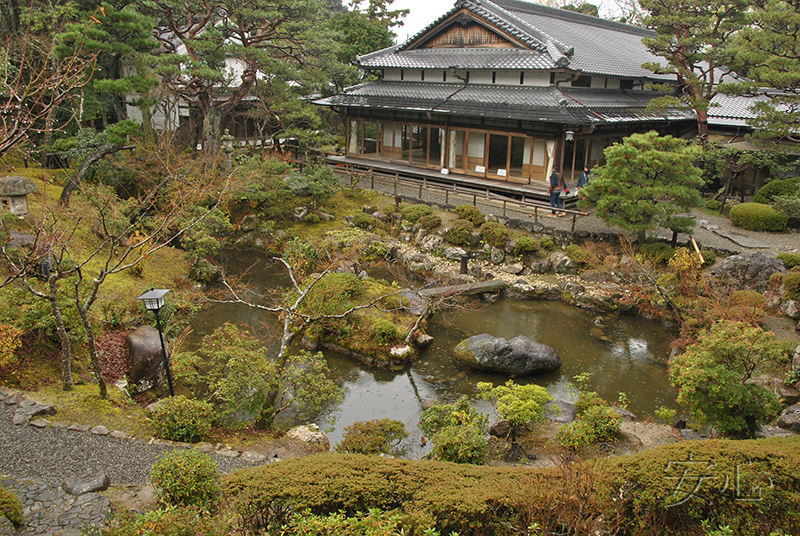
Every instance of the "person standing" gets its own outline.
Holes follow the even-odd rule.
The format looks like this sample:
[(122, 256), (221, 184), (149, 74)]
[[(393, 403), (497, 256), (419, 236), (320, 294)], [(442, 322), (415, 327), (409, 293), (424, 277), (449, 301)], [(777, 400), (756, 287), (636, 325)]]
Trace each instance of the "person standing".
[[(555, 217), (565, 215), (563, 211), (563, 204), (560, 198), (563, 186), (563, 177), (557, 166), (554, 166), (553, 171), (550, 176), (548, 193), (550, 197), (551, 212), (550, 216)], [(557, 213), (556, 208), (560, 211)]]
[(590, 178), (594, 175), (591, 171), (591, 167), (587, 164), (585, 165), (583, 170), (580, 174), (576, 188), (578, 190), (583, 187), (588, 185), (590, 182)]

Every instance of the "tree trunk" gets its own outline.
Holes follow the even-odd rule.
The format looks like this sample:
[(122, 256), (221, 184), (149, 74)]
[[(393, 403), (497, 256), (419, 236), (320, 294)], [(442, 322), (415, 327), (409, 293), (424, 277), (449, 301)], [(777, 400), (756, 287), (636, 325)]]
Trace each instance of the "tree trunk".
[(215, 155), (219, 152), (221, 145), (221, 133), (220, 129), (222, 116), (221, 112), (216, 106), (211, 106), (205, 114), (203, 121), (203, 145), (204, 153), (209, 156)]
[(673, 248), (675, 248), (677, 243), (678, 231), (673, 230), (672, 233), (673, 233), (672, 236), (670, 246)]
[[(45, 123), (43, 145), (46, 147), (51, 145), (53, 133), (52, 128), (55, 121), (55, 114), (57, 110), (57, 107), (52, 107), (48, 112), (45, 119)], [(45, 167), (47, 163), (46, 161), (47, 157), (45, 153), (40, 154), (40, 164)]]
[(703, 150), (705, 150), (708, 144), (709, 139), (708, 116), (706, 111), (702, 110), (696, 110), (698, 129), (698, 140)]
[(86, 156), (77, 170), (69, 178), (63, 189), (59, 202), (61, 206), (67, 206), (70, 200), (71, 194), (74, 190), (81, 182), (91, 168), (92, 165), (107, 155), (115, 153), (122, 149), (121, 145), (106, 144), (99, 147), (92, 153)]
[(102, 371), (100, 356), (97, 347), (91, 323), (88, 317), (87, 311), (82, 307), (78, 307), (79, 316), (87, 338), (88, 348), (90, 355), (91, 365), (97, 381), (99, 390), (99, 395), (101, 399), (107, 399), (107, 385), (104, 377)]
[(157, 139), (155, 130), (152, 123), (152, 116), (151, 105), (144, 103), (139, 106), (141, 114), (142, 120), (141, 124), (144, 141), (150, 143), (155, 143)]
[(49, 279), (50, 294), (49, 298), (57, 331), (61, 345), (62, 361), (61, 365), (62, 375), (62, 385), (64, 391), (72, 391), (73, 385), (71, 367), (71, 346), (69, 337), (66, 331), (58, 300), (57, 278), (52, 275)]

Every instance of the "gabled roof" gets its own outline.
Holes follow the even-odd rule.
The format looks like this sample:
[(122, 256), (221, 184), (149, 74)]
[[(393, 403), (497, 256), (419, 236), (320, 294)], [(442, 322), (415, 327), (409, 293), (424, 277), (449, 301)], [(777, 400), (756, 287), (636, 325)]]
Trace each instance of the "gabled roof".
[(649, 100), (663, 95), (652, 91), (630, 91), (569, 88), (560, 89), (554, 86), (533, 87), (529, 86), (508, 86), (484, 84), (473, 84), (461, 85), (440, 83), (393, 81), (380, 80), (352, 87), (337, 95), (316, 101), (317, 104), (350, 108), (399, 110), (551, 123), (586, 125), (607, 123), (676, 120), (690, 120), (694, 118), (693, 113), (673, 110), (661, 113), (646, 110)]
[[(575, 70), (591, 75), (658, 80), (672, 79), (672, 76), (656, 75), (640, 66), (644, 63), (660, 61), (658, 57), (651, 55), (641, 41), (642, 37), (656, 35), (652, 31), (587, 15), (517, 0), (458, 0), (453, 8), (403, 44), (358, 57), (359, 66), (370, 69), (407, 68), (448, 69), (452, 67), (467, 69)], [(477, 25), (505, 41), (504, 48), (433, 48), (436, 39), (450, 28), (469, 23)]]

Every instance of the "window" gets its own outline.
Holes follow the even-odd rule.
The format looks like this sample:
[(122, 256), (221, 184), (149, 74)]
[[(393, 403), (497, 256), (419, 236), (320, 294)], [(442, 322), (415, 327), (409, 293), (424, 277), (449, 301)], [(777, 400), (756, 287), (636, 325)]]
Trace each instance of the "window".
[(404, 79), (404, 70), (401, 69), (400, 72), (400, 80), (403, 81)]
[(469, 83), (470, 77), (470, 72), (468, 71), (466, 72), (465, 83)]
[(421, 81), (424, 81), (425, 79), (425, 72), (423, 69), (421, 72)]
[(442, 81), (445, 82), (447, 81), (447, 71), (443, 71), (442, 74)]
[(519, 76), (520, 84), (521, 85), (525, 84), (524, 83), (524, 71), (522, 72), (520, 72), (520, 78)]
[(591, 87), (591, 77), (589, 76), (583, 75), (574, 80), (571, 82), (572, 87)]
[(627, 90), (632, 90), (633, 88), (633, 80), (631, 79), (623, 79), (625, 80), (620, 80), (620, 89)]
[(492, 84), (495, 84), (496, 82), (496, 71), (493, 71), (492, 74)]

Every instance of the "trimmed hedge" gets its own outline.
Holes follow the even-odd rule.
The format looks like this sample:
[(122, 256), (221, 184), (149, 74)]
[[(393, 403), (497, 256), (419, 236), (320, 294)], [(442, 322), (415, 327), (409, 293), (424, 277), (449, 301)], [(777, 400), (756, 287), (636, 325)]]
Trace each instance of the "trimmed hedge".
[(800, 254), (784, 253), (779, 254), (775, 257), (783, 262), (786, 270), (790, 270), (796, 266), (800, 266)]
[(735, 226), (746, 230), (757, 231), (783, 232), (786, 228), (788, 217), (784, 214), (767, 205), (759, 203), (741, 203), (732, 208), (730, 214), (731, 223)]
[(306, 510), (319, 516), (337, 512), (350, 516), (375, 508), (399, 513), (405, 533), (418, 534), (417, 528), (433, 526), (444, 534), (457, 530), (462, 535), (518, 535), (514, 527), (527, 527), (539, 523), (542, 534), (559, 533), (579, 534), (612, 533), (624, 526), (626, 535), (701, 535), (703, 520), (730, 525), (738, 535), (800, 532), (800, 479), (799, 438), (772, 438), (752, 441), (709, 440), (671, 444), (630, 456), (584, 461), (550, 469), (508, 468), (462, 465), (443, 462), (403, 460), (371, 456), (326, 454), (236, 471), (224, 478), (223, 488), (230, 504), (248, 529), (255, 530), (270, 523), (287, 523), (293, 511)]
[(417, 223), (422, 217), (434, 214), (434, 210), (430, 206), (423, 204), (417, 204), (415, 205), (407, 206), (401, 209), (402, 216), (407, 220), (413, 223)]
[(213, 406), (208, 402), (186, 398), (183, 394), (178, 396), (162, 399), (159, 403), (152, 419), (154, 431), (157, 436), (166, 439), (175, 441), (196, 442), (204, 439), (209, 432), (216, 418)]
[(454, 221), (445, 233), (445, 239), (450, 243), (457, 246), (469, 246), (470, 242), (470, 235), (473, 230), (473, 225), (469, 220), (459, 219)]
[(4, 516), (16, 527), (21, 527), (24, 523), (23, 505), (16, 494), (0, 486), (0, 516)]
[(456, 206), (455, 211), (459, 218), (460, 219), (464, 219), (469, 221), (477, 227), (482, 225), (487, 221), (480, 209), (475, 206), (467, 204)]
[(800, 192), (800, 177), (771, 181), (763, 186), (754, 196), (753, 200), (755, 203), (770, 204), (775, 196), (788, 195)]
[(481, 238), (488, 244), (496, 248), (500, 248), (504, 247), (510, 235), (509, 229), (500, 223), (492, 222), (487, 222), (482, 225), (480, 229)]

